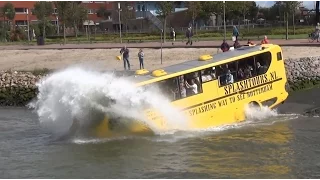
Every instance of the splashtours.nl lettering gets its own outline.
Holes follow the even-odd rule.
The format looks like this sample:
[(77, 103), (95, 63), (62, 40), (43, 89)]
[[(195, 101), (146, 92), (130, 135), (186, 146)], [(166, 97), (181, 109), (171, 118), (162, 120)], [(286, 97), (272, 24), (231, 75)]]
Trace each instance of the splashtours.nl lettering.
[(271, 72), (270, 75), (270, 79), (268, 79), (268, 75), (266, 74), (261, 75), (248, 79), (235, 83), (227, 85), (224, 87), (225, 95), (229, 95), (230, 94), (248, 89), (252, 87), (254, 87), (262, 84), (267, 83), (276, 79), (277, 78), (276, 73), (277, 72)]

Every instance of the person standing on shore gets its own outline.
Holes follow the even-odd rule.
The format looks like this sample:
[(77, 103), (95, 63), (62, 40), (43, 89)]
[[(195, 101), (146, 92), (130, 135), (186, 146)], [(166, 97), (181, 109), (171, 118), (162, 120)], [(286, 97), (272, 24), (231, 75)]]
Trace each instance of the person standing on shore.
[(233, 26), (233, 35), (235, 38), (234, 42), (235, 41), (238, 40), (239, 32), (236, 26)]
[(190, 42), (190, 45), (192, 45), (192, 37), (193, 35), (191, 27), (189, 27), (186, 32), (186, 36), (188, 40), (186, 44), (187, 46)]
[(144, 57), (144, 53), (142, 49), (140, 49), (138, 55), (140, 65), (140, 69), (144, 69), (144, 62), (143, 64)]
[(126, 64), (128, 64), (128, 70), (130, 70), (129, 54), (129, 49), (125, 46), (120, 50), (120, 54), (123, 56), (124, 66), (125, 71), (126, 69)]
[(174, 30), (175, 29), (171, 27), (170, 38), (171, 36), (172, 41), (172, 45), (174, 45), (176, 34)]

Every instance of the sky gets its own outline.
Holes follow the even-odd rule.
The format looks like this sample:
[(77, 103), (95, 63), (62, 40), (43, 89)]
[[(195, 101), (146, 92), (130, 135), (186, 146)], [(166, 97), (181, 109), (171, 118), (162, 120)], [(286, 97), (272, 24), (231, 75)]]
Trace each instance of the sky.
[[(275, 1), (256, 1), (257, 5), (259, 5), (261, 7), (269, 7), (273, 5)], [(303, 1), (303, 5), (307, 8), (310, 9), (314, 9), (314, 7), (315, 1)]]

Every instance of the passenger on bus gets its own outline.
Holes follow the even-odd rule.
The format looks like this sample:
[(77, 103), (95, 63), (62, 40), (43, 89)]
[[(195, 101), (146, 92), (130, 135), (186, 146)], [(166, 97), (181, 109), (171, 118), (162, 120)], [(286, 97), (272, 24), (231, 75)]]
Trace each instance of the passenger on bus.
[(264, 38), (261, 42), (261, 44), (269, 44), (269, 40), (268, 40), (267, 36), (264, 36)]
[(212, 79), (216, 79), (216, 72), (214, 67), (213, 66), (211, 73)]
[(236, 49), (241, 47), (241, 46), (238, 40), (237, 39), (234, 43), (233, 47)]
[(184, 81), (180, 81), (180, 90), (181, 98), (185, 98), (187, 95), (186, 89)]
[(264, 74), (266, 71), (266, 67), (261, 65), (258, 61), (257, 63), (257, 69), (258, 75)]
[(233, 75), (232, 75), (230, 70), (228, 70), (226, 76), (226, 84), (230, 84), (234, 83), (234, 80)]
[(251, 78), (252, 77), (251, 68), (250, 69), (249, 65), (246, 65), (245, 69), (244, 70), (244, 77), (247, 78)]
[(198, 92), (198, 88), (197, 84), (196, 84), (194, 79), (191, 79), (190, 81), (190, 85), (186, 80), (185, 84), (187, 89), (187, 92), (190, 92), (187, 94), (192, 95), (199, 93)]
[(202, 77), (201, 75), (202, 82), (204, 82), (211, 81), (213, 78), (211, 74), (211, 71), (209, 70), (203, 70), (202, 73)]
[(247, 44), (247, 45), (251, 46), (249, 45), (255, 45), (249, 38)]
[(244, 79), (245, 75), (244, 76), (244, 72), (241, 67), (240, 69), (239, 67), (238, 74), (238, 79), (240, 80)]
[(223, 43), (221, 45), (221, 47), (220, 47), (223, 52), (229, 51), (230, 47), (226, 41), (227, 40), (223, 40)]

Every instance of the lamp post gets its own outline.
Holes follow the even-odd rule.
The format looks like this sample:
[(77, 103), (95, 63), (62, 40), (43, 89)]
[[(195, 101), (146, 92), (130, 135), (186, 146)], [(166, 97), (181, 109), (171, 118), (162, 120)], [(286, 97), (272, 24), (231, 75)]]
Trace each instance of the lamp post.
[(28, 40), (30, 43), (30, 35), (29, 22), (29, 14), (28, 7), (26, 12), (27, 14), (27, 30)]
[(226, 40), (226, 25), (225, 12), (225, 1), (223, 1), (223, 5), (224, 19), (224, 40)]
[(120, 2), (118, 2), (118, 10), (119, 14), (118, 12), (119, 18), (119, 23), (120, 37), (120, 43), (122, 44), (121, 30), (121, 24), (120, 11), (121, 11)]

